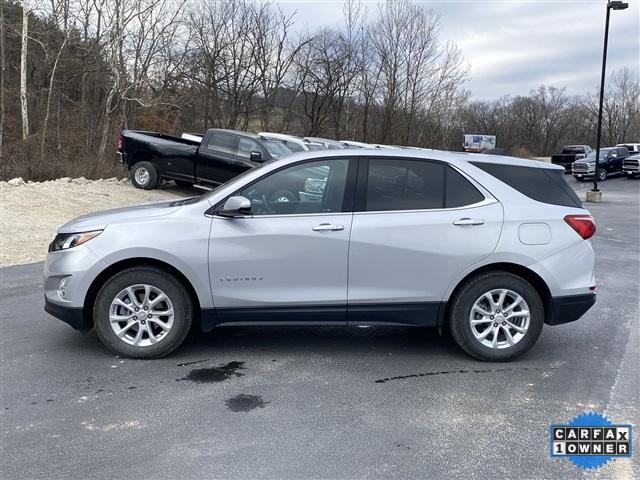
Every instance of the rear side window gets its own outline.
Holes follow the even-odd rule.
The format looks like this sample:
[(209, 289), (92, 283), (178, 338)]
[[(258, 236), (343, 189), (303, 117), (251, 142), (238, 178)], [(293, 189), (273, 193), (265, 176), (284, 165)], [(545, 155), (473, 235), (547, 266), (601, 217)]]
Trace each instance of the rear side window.
[(232, 135), (220, 133), (214, 133), (211, 138), (206, 148), (228, 154), (235, 154), (235, 144), (236, 138)]
[(451, 167), (447, 167), (446, 180), (446, 207), (451, 208), (460, 207), (474, 204), (482, 201), (486, 198), (477, 190), (478, 189), (459, 173)]
[(582, 204), (579, 198), (564, 179), (564, 171), (545, 168), (474, 162), (469, 162), (490, 174), (531, 199), (544, 203), (563, 206), (582, 208)]
[(444, 182), (445, 166), (441, 164), (425, 161), (402, 160), (394, 158), (390, 159), (371, 159), (369, 163), (365, 207), (365, 211), (383, 211), (429, 209), (442, 208), (444, 204)]

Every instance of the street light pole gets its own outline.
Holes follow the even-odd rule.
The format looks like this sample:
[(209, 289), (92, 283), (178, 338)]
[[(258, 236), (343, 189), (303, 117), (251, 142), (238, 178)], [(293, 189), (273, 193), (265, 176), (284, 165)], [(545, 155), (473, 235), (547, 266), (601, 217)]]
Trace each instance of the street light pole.
[(607, 4), (604, 39), (603, 55), (600, 90), (599, 95), (599, 104), (597, 130), (596, 143), (596, 151), (595, 166), (593, 192), (598, 192), (598, 180), (599, 162), (601, 143), (602, 119), (604, 94), (606, 75), (606, 63), (608, 42), (608, 38), (610, 15), (610, 10), (623, 10), (628, 7), (628, 3), (625, 3), (619, 0), (610, 0)]

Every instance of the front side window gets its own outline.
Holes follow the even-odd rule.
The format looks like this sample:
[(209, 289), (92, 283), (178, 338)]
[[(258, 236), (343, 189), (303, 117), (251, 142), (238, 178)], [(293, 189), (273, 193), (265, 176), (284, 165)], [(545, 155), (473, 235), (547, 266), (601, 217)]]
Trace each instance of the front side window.
[(237, 154), (242, 157), (248, 159), (250, 158), (251, 152), (258, 152), (262, 154), (262, 150), (256, 141), (252, 140), (253, 139), (241, 137), (239, 140)]
[(237, 194), (251, 200), (252, 215), (310, 214), (315, 213), (330, 213), (342, 211), (344, 197), (347, 180), (348, 159), (330, 159), (303, 163), (289, 167), (272, 174), (256, 182)]
[(441, 164), (422, 160), (404, 160), (393, 158), (387, 159), (370, 159), (369, 164), (366, 193), (365, 211), (384, 211), (430, 209), (443, 208), (444, 204), (444, 182), (445, 166)]
[(235, 154), (235, 144), (236, 138), (232, 135), (221, 133), (214, 133), (211, 138), (207, 146), (208, 149), (213, 150), (227, 154)]

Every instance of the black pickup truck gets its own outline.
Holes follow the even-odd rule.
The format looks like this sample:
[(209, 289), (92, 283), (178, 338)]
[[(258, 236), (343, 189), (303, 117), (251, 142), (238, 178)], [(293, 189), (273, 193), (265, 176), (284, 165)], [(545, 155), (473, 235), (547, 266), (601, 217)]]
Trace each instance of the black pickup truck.
[(565, 173), (572, 173), (572, 163), (585, 157), (593, 151), (589, 145), (570, 145), (563, 147), (561, 153), (552, 155), (551, 160), (553, 164), (559, 165), (565, 167)]
[(221, 129), (208, 129), (200, 142), (194, 139), (186, 139), (160, 133), (130, 130), (122, 131), (118, 143), (118, 155), (128, 171), (134, 187), (145, 189), (154, 189), (162, 179), (170, 179), (181, 185), (195, 185), (205, 187), (214, 187), (263, 162), (291, 154), (290, 150), (280, 142), (274, 141), (245, 132)]

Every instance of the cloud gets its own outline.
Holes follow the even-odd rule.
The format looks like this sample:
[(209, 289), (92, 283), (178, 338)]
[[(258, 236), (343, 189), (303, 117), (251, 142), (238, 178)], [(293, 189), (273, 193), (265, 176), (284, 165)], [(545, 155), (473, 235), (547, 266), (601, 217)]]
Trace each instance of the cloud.
[[(525, 94), (542, 84), (566, 87), (569, 94), (581, 94), (592, 91), (599, 82), (602, 54), (605, 10), (604, 1), (541, 1), (428, 1), (416, 2), (427, 8), (434, 9), (441, 14), (441, 38), (458, 43), (471, 67), (471, 80), (467, 86), (476, 98), (496, 98), (506, 94)], [(640, 72), (640, 5), (631, 1), (628, 10), (612, 12), (611, 18), (607, 72), (626, 67)], [(342, 1), (291, 2), (279, 2), (279, 7), (288, 12), (297, 11), (296, 27), (302, 31), (307, 27), (312, 30), (321, 26), (335, 27), (342, 24)], [(378, 16), (376, 2), (367, 2), (367, 9), (372, 20)]]

